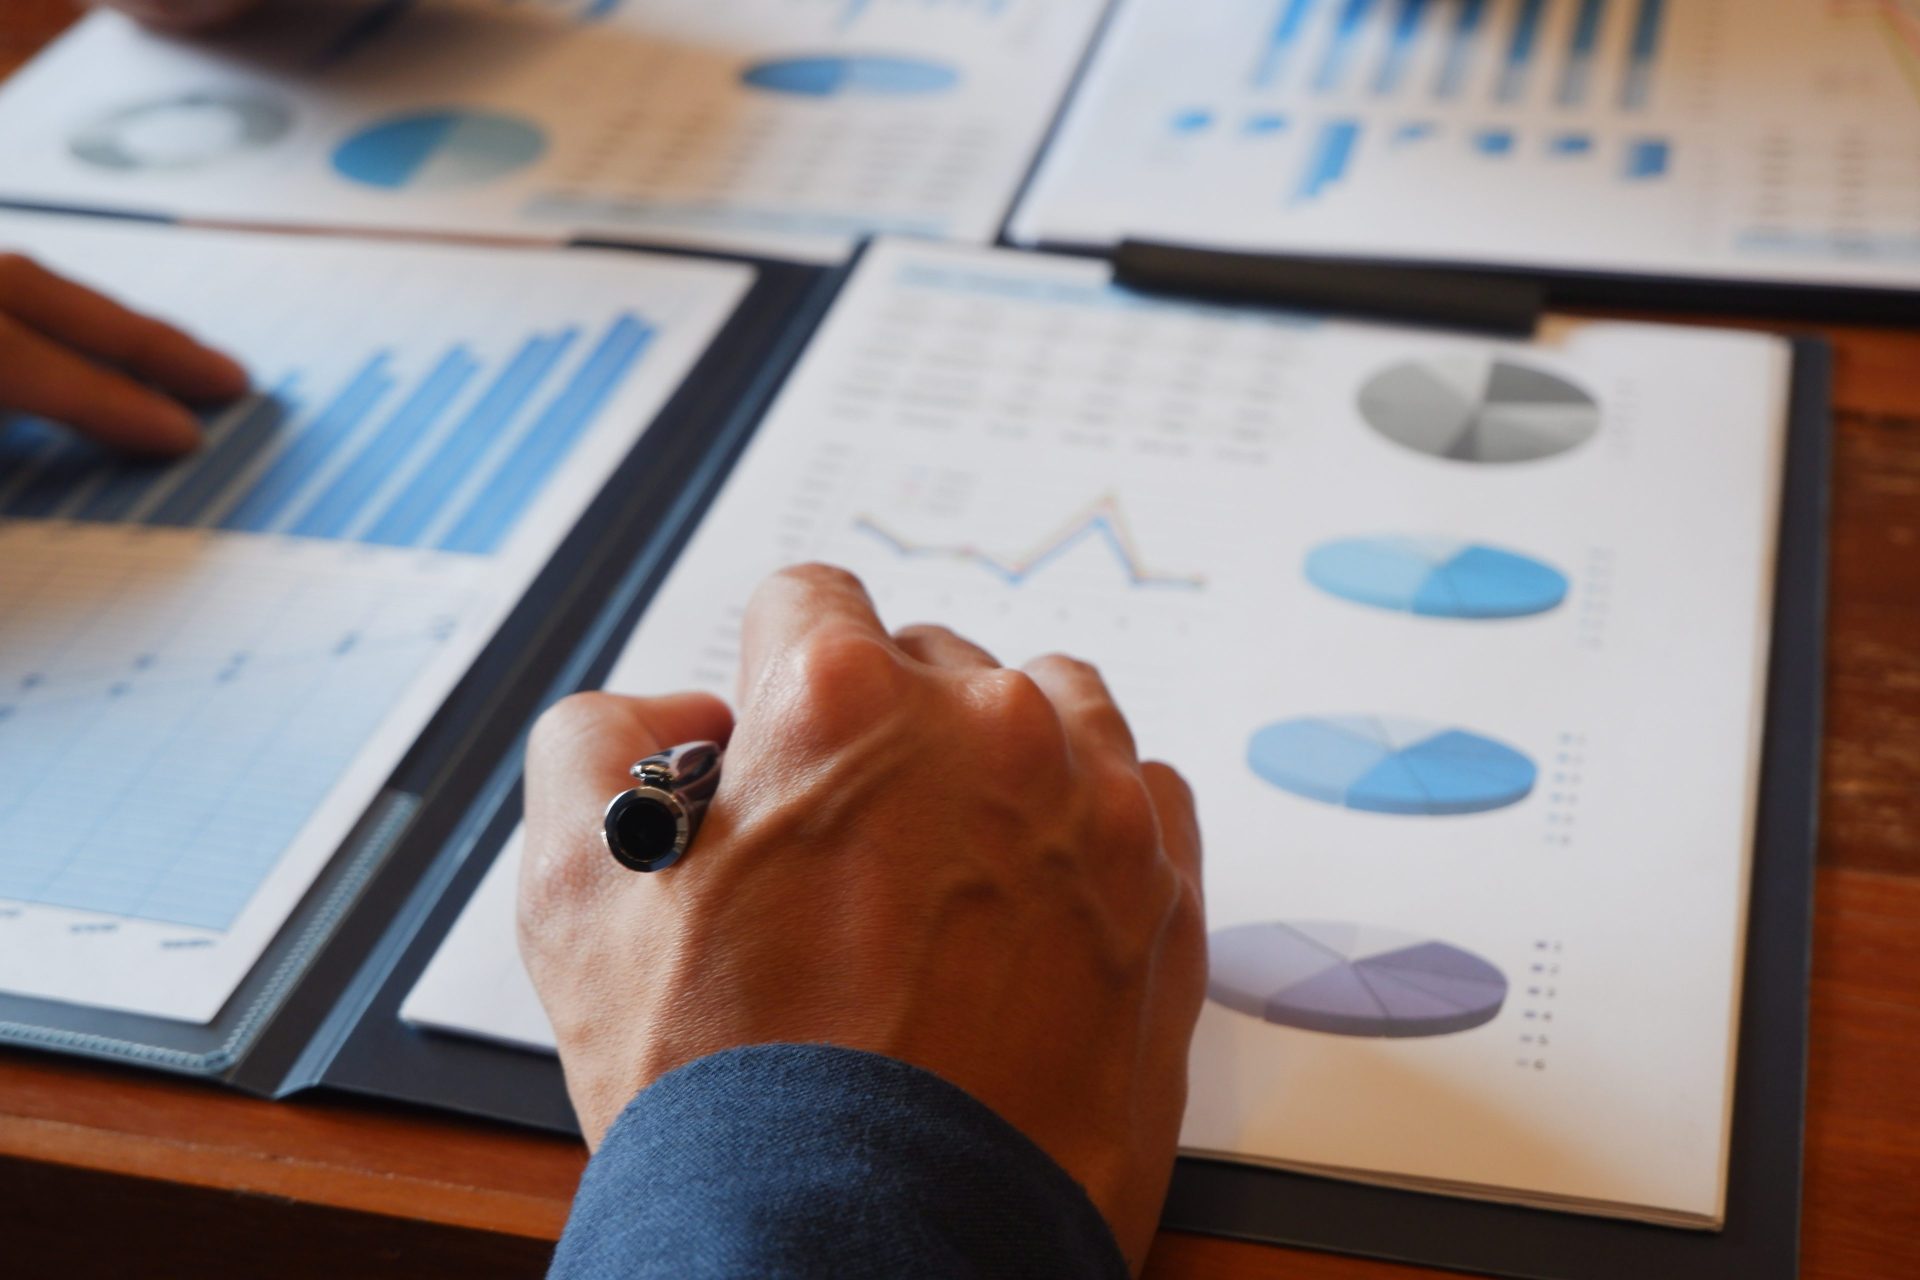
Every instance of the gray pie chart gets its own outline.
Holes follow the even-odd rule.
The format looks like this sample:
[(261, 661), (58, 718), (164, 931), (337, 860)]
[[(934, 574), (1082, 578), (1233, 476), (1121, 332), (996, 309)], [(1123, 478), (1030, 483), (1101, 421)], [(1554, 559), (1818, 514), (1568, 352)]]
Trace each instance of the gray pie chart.
[(1363, 418), (1381, 435), (1404, 447), (1439, 458), (1477, 464), (1506, 464), (1546, 459), (1577, 448), (1598, 432), (1602, 413), (1593, 395), (1557, 374), (1505, 357), (1462, 352), (1401, 361), (1376, 373), (1362, 386), (1357, 403)]
[(294, 115), (285, 103), (271, 97), (243, 91), (214, 90), (189, 92), (121, 107), (85, 125), (71, 136), (68, 147), (76, 159), (102, 169), (123, 172), (183, 171), (199, 168), (241, 153), (263, 149), (279, 141), (291, 127)]
[(1485, 1024), (1498, 1015), (1508, 994), (1508, 979), (1490, 962), (1459, 947), (1382, 928), (1346, 922), (1257, 922), (1216, 931), (1209, 940), (1209, 999), (1227, 1008), (1281, 1026), (1355, 1037), (1417, 1038), (1455, 1033)]

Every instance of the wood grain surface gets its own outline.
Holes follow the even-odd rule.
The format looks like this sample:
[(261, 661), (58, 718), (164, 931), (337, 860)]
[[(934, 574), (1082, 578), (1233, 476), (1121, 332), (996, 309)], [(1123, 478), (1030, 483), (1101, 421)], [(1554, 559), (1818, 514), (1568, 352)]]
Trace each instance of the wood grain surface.
[[(231, 1275), (502, 1278), (539, 1276), (585, 1159), (577, 1144), (502, 1127), (355, 1102), (264, 1103), (191, 1082), (26, 1053), (0, 1053), (0, 1272), (24, 1276)], [(1824, 329), (1837, 354), (1832, 586), (1814, 976), (1803, 1273), (1816, 1280), (1920, 1276), (1920, 314), (1911, 329)], [(1153, 1280), (1398, 1280), (1435, 1273), (1355, 1259), (1164, 1232), (1147, 1269)], [(0, 74), (8, 73), (73, 19), (68, 0), (0, 0)]]

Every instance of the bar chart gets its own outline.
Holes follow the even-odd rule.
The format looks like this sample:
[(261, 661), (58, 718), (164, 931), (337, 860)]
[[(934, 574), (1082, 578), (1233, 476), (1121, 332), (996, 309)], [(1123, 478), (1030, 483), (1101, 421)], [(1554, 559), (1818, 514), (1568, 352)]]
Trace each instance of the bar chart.
[(171, 468), (133, 465), (36, 420), (11, 419), (0, 432), (0, 517), (212, 529), (364, 542), (485, 555), (499, 550), (536, 496), (646, 353), (656, 329), (634, 313), (624, 312), (594, 335), (572, 325), (529, 335), (517, 348), (491, 362), (468, 343), (457, 343), (422, 361), (392, 347), (377, 349), (330, 386), (297, 369), (284, 374), (269, 389), (209, 419), (204, 448)]
[[(250, 371), (254, 393), (205, 413), (202, 446), (171, 465), (133, 463), (39, 419), (0, 420), (0, 916), (11, 940), (0, 951), (0, 989), (199, 1022), (213, 1017), (374, 803), (407, 750), (710, 343), (754, 278), (745, 266), (626, 253), (458, 248), (121, 225), (0, 212), (0, 240), (225, 348)], [(102, 823), (101, 796), (139, 821)]]

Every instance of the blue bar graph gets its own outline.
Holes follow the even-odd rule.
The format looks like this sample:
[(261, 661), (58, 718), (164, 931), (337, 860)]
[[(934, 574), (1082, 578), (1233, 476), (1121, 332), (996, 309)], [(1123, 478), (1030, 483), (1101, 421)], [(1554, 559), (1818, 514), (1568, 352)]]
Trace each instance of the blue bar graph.
[(1338, 16), (1334, 33), (1328, 45), (1314, 80), (1314, 91), (1324, 93), (1338, 92), (1374, 0), (1344, 0), (1344, 5)]
[(1661, 177), (1666, 174), (1670, 158), (1670, 144), (1664, 139), (1645, 138), (1632, 141), (1627, 148), (1622, 176), (1631, 181), (1643, 181)]
[(1472, 144), (1476, 152), (1482, 155), (1492, 157), (1500, 157), (1509, 155), (1513, 152), (1515, 139), (1512, 131), (1507, 129), (1494, 128), (1477, 131), (1473, 136)]
[(1391, 95), (1399, 90), (1417, 42), (1428, 0), (1398, 0), (1398, 8), (1388, 47), (1382, 59), (1372, 89), (1378, 95)]
[(1343, 177), (1352, 158), (1361, 130), (1361, 124), (1352, 118), (1327, 121), (1322, 127), (1294, 195), (1294, 203), (1302, 203), (1315, 199), (1328, 187)]
[(484, 554), (496, 551), (535, 496), (579, 440), (650, 343), (656, 331), (631, 315), (621, 316), (557, 397), (550, 403), (439, 544), (442, 550)]
[(1438, 127), (1435, 122), (1427, 120), (1405, 122), (1396, 127), (1389, 140), (1391, 146), (1402, 146), (1427, 140), (1435, 135)]
[(387, 424), (292, 525), (289, 531), (301, 537), (345, 538), (380, 487), (420, 443), (480, 367), (459, 345), (449, 351), (410, 397), (397, 409)]
[(1605, 12), (1606, 0), (1581, 0), (1570, 36), (1568, 50), (1556, 96), (1559, 105), (1569, 107), (1581, 105), (1585, 100), (1598, 38)]
[(1548, 141), (1547, 148), (1550, 154), (1557, 156), (1576, 156), (1589, 154), (1593, 149), (1594, 143), (1592, 135), (1584, 132), (1574, 132), (1557, 135)]
[(541, 383), (578, 334), (570, 329), (557, 337), (531, 339), (520, 351), (369, 530), (364, 540), (387, 545), (416, 545), (451, 502), (461, 484), (479, 464), (488, 448), (529, 403)]
[(245, 493), (219, 520), (220, 528), (257, 532), (271, 531), (290, 508), (321, 462), (339, 451), (394, 383), (387, 371), (389, 352), (382, 351), (369, 358), (351, 380), (305, 429), (294, 435)]
[(328, 379), (303, 370), (209, 419), (203, 446), (186, 459), (168, 464), (131, 462), (39, 419), (0, 417), (0, 518), (216, 528), (242, 534), (273, 534), (487, 554), (500, 547), (650, 348), (656, 330), (635, 314), (613, 316), (578, 362), (567, 357), (585, 344), (577, 327), (556, 328), (482, 355), (474, 343), (456, 342), (436, 355), (377, 350)]
[(1282, 0), (1281, 7), (1277, 14), (1267, 43), (1253, 73), (1252, 83), (1255, 88), (1268, 88), (1276, 84), (1293, 48), (1298, 42), (1316, 0)]
[(1450, 32), (1444, 57), (1435, 85), (1434, 94), (1438, 99), (1456, 98), (1464, 87), (1488, 4), (1488, 0), (1460, 0), (1454, 24)]
[(0, 514), (11, 518), (34, 519), (46, 518), (62, 505), (77, 485), (98, 474), (104, 454), (102, 449), (77, 436), (66, 435), (42, 451), (33, 470), (0, 508)]
[(1641, 109), (1647, 106), (1650, 100), (1663, 16), (1663, 0), (1640, 0), (1631, 34), (1628, 57), (1621, 90), (1621, 106), (1627, 109)]
[(1521, 0), (1516, 16), (1496, 94), (1500, 102), (1515, 102), (1523, 94), (1535, 51), (1546, 0)]
[(1176, 134), (1191, 134), (1205, 131), (1213, 124), (1214, 118), (1212, 111), (1202, 108), (1180, 110), (1173, 117), (1169, 125)]
[(1257, 136), (1268, 136), (1284, 132), (1289, 126), (1289, 120), (1284, 114), (1269, 112), (1260, 112), (1248, 116), (1242, 124), (1242, 130), (1245, 134)]
[(282, 427), (298, 410), (291, 393), (295, 384), (291, 378), (266, 395), (254, 400), (190, 461), (186, 473), (145, 517), (145, 522), (158, 525), (191, 526), (204, 523), (228, 488), (278, 436)]

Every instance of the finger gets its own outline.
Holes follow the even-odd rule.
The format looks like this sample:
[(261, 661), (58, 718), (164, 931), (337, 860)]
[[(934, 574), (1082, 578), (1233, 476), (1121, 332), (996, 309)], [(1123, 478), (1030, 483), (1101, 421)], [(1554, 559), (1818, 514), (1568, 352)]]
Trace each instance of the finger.
[(607, 693), (588, 693), (571, 696), (549, 709), (536, 724), (528, 745), (525, 786), (528, 855), (523, 864), (523, 887), (537, 875), (544, 887), (566, 893), (586, 890), (604, 880), (629, 876), (605, 852), (601, 815), (613, 797), (633, 785), (628, 770), (635, 761), (670, 746), (704, 739), (726, 744), (732, 730), (732, 714), (723, 702), (705, 693), (684, 693), (652, 698), (636, 698)]
[(173, 326), (130, 309), (93, 290), (58, 275), (19, 255), (0, 257), (0, 310), (54, 341), (117, 366), (171, 394), (192, 402), (225, 402), (245, 394), (249, 381), (246, 371), (231, 358), (203, 344)]
[(753, 593), (743, 617), (741, 638), (740, 701), (744, 707), (772, 664), (782, 655), (794, 651), (811, 635), (830, 630), (868, 635), (890, 649), (894, 645), (859, 578), (842, 569), (817, 563), (789, 566), (764, 579)]
[(1172, 864), (1196, 895), (1201, 891), (1202, 846), (1196, 807), (1191, 789), (1181, 775), (1170, 766), (1158, 761), (1149, 761), (1140, 769), (1159, 821), (1162, 844)]
[(1096, 668), (1085, 662), (1054, 653), (1027, 663), (1024, 669), (1055, 704), (1073, 742), (1115, 754), (1130, 764), (1136, 759), (1136, 749), (1131, 730)]
[(893, 638), (896, 644), (911, 657), (927, 665), (958, 670), (997, 669), (1000, 665), (996, 658), (985, 649), (945, 627), (928, 624), (916, 624), (895, 632)]
[(0, 407), (58, 421), (106, 445), (136, 453), (171, 456), (192, 450), (200, 440), (200, 423), (183, 405), (82, 357), (17, 322), (0, 315)]

